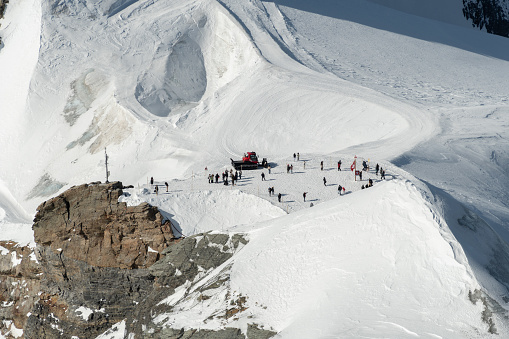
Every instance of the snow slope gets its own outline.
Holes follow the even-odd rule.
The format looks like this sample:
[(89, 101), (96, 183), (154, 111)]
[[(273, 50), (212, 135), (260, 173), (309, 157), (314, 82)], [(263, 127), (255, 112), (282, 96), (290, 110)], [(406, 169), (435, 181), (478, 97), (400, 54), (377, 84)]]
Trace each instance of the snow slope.
[[(192, 288), (171, 303), (175, 305), (174, 312), (158, 315), (153, 322), (196, 328), (240, 327), (245, 330), (248, 323), (260, 323), (278, 332), (280, 338), (376, 337), (380, 336), (404, 338), (413, 336), (459, 338), (486, 336), (485, 327), (478, 315), (483, 306), (471, 304), (467, 293), (478, 287), (460, 245), (449, 232), (445, 223), (411, 182), (403, 179), (392, 179), (377, 184), (370, 188), (265, 222), (232, 226), (228, 230), (248, 232), (250, 241), (233, 261), (228, 289), (233, 294), (247, 297), (247, 310), (234, 319), (226, 320), (214, 317), (224, 304), (225, 287), (213, 290), (206, 302), (196, 304), (197, 293)], [(293, 180), (298, 174), (286, 175), (277, 181)], [(252, 201), (258, 211), (263, 210), (263, 203)], [(167, 203), (168, 199), (162, 199), (161, 206), (173, 210)], [(318, 168), (305, 172), (315, 176)], [(335, 191), (335, 186), (323, 189)]]
[[(329, 337), (388, 336), (487, 337), (487, 325), (481, 322), (482, 305), (472, 305), (467, 292), (479, 287), (493, 299), (497, 328), (503, 335), (507, 333), (506, 304), (509, 282), (509, 234), (508, 117), (509, 40), (477, 31), (459, 21), (455, 1), (433, 2), (420, 3), (393, 0), (195, 1), (47, 1), (10, 4), (0, 30), (4, 43), (0, 54), (0, 120), (0, 239), (13, 239), (12, 227), (28, 229), (38, 204), (74, 184), (105, 179), (104, 148), (108, 151), (110, 178), (140, 187), (129, 192), (128, 203), (147, 201), (159, 206), (186, 236), (206, 230), (246, 231), (252, 240), (231, 266), (231, 284), (249, 296), (251, 314), (286, 338)], [(261, 183), (260, 171), (245, 173), (237, 189), (205, 182), (207, 174), (229, 170), (229, 160), (252, 150), (269, 159), (273, 167), (268, 183)], [(363, 191), (350, 173), (335, 171), (338, 158), (348, 169), (355, 155), (387, 169), (389, 182), (379, 182), (372, 171), (367, 175), (375, 179), (375, 187)], [(171, 190), (154, 197), (146, 183), (152, 175), (160, 185), (169, 181)], [(282, 205), (266, 193), (269, 185), (284, 194)], [(175, 326), (194, 326), (202, 317), (187, 323), (177, 314)], [(337, 197), (337, 183), (347, 187), (349, 195)], [(195, 311), (182, 301), (183, 314), (195, 315)], [(285, 174), (286, 163), (295, 164), (295, 174)], [(293, 162), (292, 153), (301, 152), (301, 161)], [(304, 191), (314, 208), (301, 200)], [(236, 324), (244, 329), (247, 319), (242, 318)], [(262, 285), (251, 276), (267, 279)], [(323, 159), (326, 171), (317, 169)], [(31, 242), (26, 230), (23, 243)], [(312, 325), (303, 329), (304, 318)], [(324, 175), (331, 186), (323, 186)]]

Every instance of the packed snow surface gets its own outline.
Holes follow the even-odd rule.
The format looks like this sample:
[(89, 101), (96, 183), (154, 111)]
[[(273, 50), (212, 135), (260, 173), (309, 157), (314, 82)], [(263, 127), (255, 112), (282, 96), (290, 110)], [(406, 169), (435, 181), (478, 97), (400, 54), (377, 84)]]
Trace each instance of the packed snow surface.
[[(26, 1), (11, 1), (0, 27), (0, 144), (0, 240), (32, 243), (31, 221), (40, 203), (74, 185), (106, 179), (105, 148), (108, 154), (109, 179), (135, 185), (121, 199), (131, 205), (146, 201), (159, 207), (180, 233), (187, 236), (205, 231), (246, 232), (250, 242), (233, 257), (229, 270), (231, 295), (247, 296), (248, 309), (227, 324), (207, 317), (224, 306), (226, 291), (198, 306), (173, 296), (179, 311), (154, 320), (172, 327), (213, 328), (236, 326), (244, 330), (252, 321), (279, 333), (281, 338), (400, 337), (461, 338), (491, 336), (481, 314), (485, 305), (470, 301), (469, 292), (479, 288), (487, 295), (499, 336), (509, 336), (506, 316), (509, 293), (509, 153), (509, 40), (480, 32), (461, 19), (461, 1), (340, 0), (244, 1), (233, 0), (119, 1)], [(272, 170), (245, 171), (236, 186), (208, 183), (207, 175), (230, 170), (230, 157), (237, 160), (248, 150), (268, 159)], [(355, 156), (371, 165), (361, 181), (349, 170)], [(126, 336), (124, 321), (101, 337)], [(387, 171), (385, 181), (374, 171), (377, 162)], [(159, 194), (147, 181), (154, 176)], [(345, 196), (338, 196), (338, 185), (345, 186)], [(370, 178), (375, 186), (361, 190)], [(274, 186), (276, 196), (269, 196), (268, 187)], [(293, 173), (287, 173), (286, 164), (294, 165)], [(342, 171), (337, 170), (337, 160), (342, 160)]]

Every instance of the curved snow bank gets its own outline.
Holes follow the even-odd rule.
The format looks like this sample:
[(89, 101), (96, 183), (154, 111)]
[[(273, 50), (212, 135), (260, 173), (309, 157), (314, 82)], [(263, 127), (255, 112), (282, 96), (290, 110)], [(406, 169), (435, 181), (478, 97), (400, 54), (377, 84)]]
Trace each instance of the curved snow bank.
[(7, 187), (4, 182), (0, 178), (0, 221), (3, 220), (10, 222), (16, 223), (31, 222), (31, 217), (16, 200)]
[(18, 243), (22, 246), (34, 242), (30, 216), (26, 213), (9, 191), (1, 179), (0, 181), (0, 241), (14, 241)]
[[(428, 136), (433, 129), (432, 123), (417, 120), (412, 121), (394, 107), (392, 100), (378, 96), (370, 99), (365, 93), (363, 98), (356, 90), (335, 79), (324, 79), (308, 74), (291, 74), (281, 70), (262, 69), (238, 86), (230, 89), (221, 101), (212, 103), (210, 110), (215, 113), (195, 123), (195, 128), (199, 127), (204, 140), (216, 139), (212, 148), (222, 147), (226, 153), (241, 154), (255, 145), (259, 154), (270, 155), (292, 154), (296, 149), (303, 153), (318, 152), (326, 154), (358, 146), (356, 150), (374, 154), (381, 158), (394, 154), (400, 154), (402, 149), (407, 149)], [(225, 106), (230, 107), (229, 111), (220, 108)], [(409, 111), (411, 107), (400, 107)], [(381, 147), (382, 144), (390, 146)]]
[(125, 190), (128, 194), (119, 199), (130, 205), (137, 205), (144, 201), (158, 207), (165, 216), (169, 219), (176, 228), (175, 232), (178, 237), (180, 231), (185, 236), (213, 230), (225, 231), (232, 227), (266, 221), (287, 214), (281, 209), (274, 206), (269, 202), (256, 196), (244, 193), (237, 190), (220, 191), (178, 192), (165, 193), (161, 186), (159, 195), (151, 194), (147, 190), (137, 193), (135, 189)]
[[(453, 237), (446, 241), (428, 204), (412, 184), (405, 181), (393, 180), (353, 194), (345, 196), (264, 224), (270, 226), (251, 233), (251, 241), (238, 255), (233, 265), (230, 289), (248, 297), (249, 309), (245, 316), (253, 314), (254, 318), (239, 321), (255, 321), (280, 332), (281, 338), (380, 337), (398, 338), (411, 336), (457, 338), (486, 336), (487, 325), (481, 322), (482, 307), (473, 305), (468, 298), (468, 291), (479, 287), (469, 267), (459, 263), (467, 262)], [(457, 260), (454, 255), (462, 255)]]

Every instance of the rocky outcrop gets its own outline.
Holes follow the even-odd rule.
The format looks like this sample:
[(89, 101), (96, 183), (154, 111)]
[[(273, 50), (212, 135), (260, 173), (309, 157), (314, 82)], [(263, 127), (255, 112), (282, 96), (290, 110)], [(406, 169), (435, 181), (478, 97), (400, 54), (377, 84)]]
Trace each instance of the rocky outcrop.
[(25, 246), (21, 247), (13, 242), (0, 242), (0, 333), (14, 335), (22, 330), (25, 326), (27, 318), (27, 314), (32, 310), (38, 298), (37, 294), (40, 290), (40, 279), (41, 271), (40, 266), (36, 260), (32, 248)]
[(481, 29), (486, 28), (488, 33), (494, 34), (506, 37), (509, 37), (509, 2), (506, 0), (463, 0), (463, 13), (466, 19), (471, 21), (473, 26)]
[[(117, 201), (122, 194), (122, 183), (94, 184), (77, 186), (40, 205), (33, 226), (36, 248), (18, 247), (13, 243), (0, 244), (0, 333), (9, 338), (19, 337), (22, 332), (23, 338), (94, 338), (106, 332), (123, 331), (123, 338), (174, 338), (267, 339), (277, 334), (251, 323), (244, 334), (240, 329), (227, 326), (249, 308), (246, 297), (229, 290), (230, 258), (247, 243), (243, 235), (235, 234), (204, 233), (183, 239), (175, 239), (171, 230), (171, 222), (165, 220), (157, 208), (147, 204), (131, 207)], [(218, 320), (225, 325), (215, 330), (185, 329), (160, 320), (188, 307), (194, 307), (213, 298), (219, 298), (220, 304), (230, 306), (210, 310), (203, 322)]]
[(171, 223), (163, 218), (158, 209), (146, 203), (133, 207), (128, 207), (124, 202), (118, 202), (118, 198), (123, 194), (121, 182), (108, 184), (82, 185), (70, 189), (58, 196), (40, 205), (34, 221), (33, 229), (36, 243), (59, 255), (65, 254), (66, 258), (79, 260), (96, 267), (145, 268), (153, 264), (159, 257), (159, 253), (175, 240), (171, 228)]
[[(212, 234), (208, 233), (186, 238), (167, 247), (162, 253), (161, 259), (149, 268), (127, 269), (93, 266), (82, 261), (65, 257), (65, 253), (56, 253), (49, 248), (40, 246), (38, 255), (43, 270), (40, 299), (32, 311), (25, 328), (25, 338), (50, 338), (63, 337), (94, 338), (121, 322), (125, 323), (125, 333), (134, 334), (136, 338), (239, 338), (246, 339), (245, 335), (237, 329), (226, 328), (218, 331), (204, 331), (199, 337), (197, 330), (173, 329), (163, 323), (154, 322), (154, 318), (161, 314), (172, 312), (173, 306), (162, 302), (175, 293), (177, 289), (191, 282), (196, 283), (202, 277), (203, 273), (217, 268), (228, 260), (245, 240), (240, 235)], [(226, 318), (227, 310), (215, 316)], [(208, 287), (202, 287), (197, 293), (205, 291)], [(222, 279), (215, 282), (221, 284), (226, 281)], [(194, 285), (189, 285), (190, 290)]]
[(10, 1), (7, 0), (0, 0), (0, 19), (2, 19), (5, 13), (7, 3)]

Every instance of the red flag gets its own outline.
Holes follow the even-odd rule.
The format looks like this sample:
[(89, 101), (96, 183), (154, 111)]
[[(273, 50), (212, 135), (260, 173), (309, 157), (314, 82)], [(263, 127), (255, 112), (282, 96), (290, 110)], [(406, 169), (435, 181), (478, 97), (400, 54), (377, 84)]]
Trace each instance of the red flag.
[(355, 161), (354, 161), (351, 166), (350, 169), (351, 167), (351, 171), (354, 171), (355, 165)]

